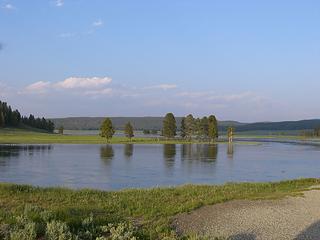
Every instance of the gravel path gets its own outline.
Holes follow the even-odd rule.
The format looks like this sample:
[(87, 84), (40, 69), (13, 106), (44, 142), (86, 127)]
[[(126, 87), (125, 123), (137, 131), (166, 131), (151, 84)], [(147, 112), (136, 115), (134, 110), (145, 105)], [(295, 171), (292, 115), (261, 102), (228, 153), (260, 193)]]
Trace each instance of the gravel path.
[(190, 213), (182, 214), (178, 216), (174, 222), (174, 226), (180, 234), (195, 233), (202, 235), (224, 237), (234, 240), (293, 240), (320, 240), (320, 190), (312, 190), (304, 193), (304, 197), (290, 197), (280, 200), (267, 200), (251, 201), (247, 200), (235, 201), (203, 207)]

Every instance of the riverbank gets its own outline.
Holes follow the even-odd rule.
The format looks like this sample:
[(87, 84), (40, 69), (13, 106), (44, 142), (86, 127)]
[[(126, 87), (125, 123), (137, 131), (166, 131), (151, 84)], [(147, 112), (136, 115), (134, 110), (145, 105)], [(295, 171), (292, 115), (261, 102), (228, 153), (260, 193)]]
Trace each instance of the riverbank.
[[(190, 141), (178, 139), (167, 140), (160, 137), (153, 137), (155, 138), (147, 137), (135, 137), (130, 140), (125, 137), (115, 136), (107, 142), (106, 139), (102, 138), (97, 135), (70, 135), (52, 134), (32, 131), (24, 129), (16, 129), (7, 128), (3, 129), (0, 129), (0, 144), (107, 144), (105, 143), (114, 144), (188, 144), (197, 143), (208, 144), (213, 142), (198, 141), (194, 140)], [(297, 136), (257, 136), (251, 135), (245, 136), (241, 135), (236, 138), (235, 143), (246, 144), (258, 143), (254, 140), (269, 139), (282, 139), (308, 141), (309, 139), (304, 138)], [(226, 138), (222, 136), (218, 143), (226, 143)], [(250, 141), (242, 141), (245, 139), (250, 139)]]
[[(206, 206), (238, 199), (256, 200), (261, 199), (278, 199), (287, 196), (297, 196), (310, 187), (320, 183), (320, 179), (301, 179), (299, 180), (285, 181), (274, 183), (250, 183), (228, 184), (218, 186), (198, 185), (189, 185), (171, 188), (135, 189), (109, 192), (92, 190), (74, 190), (59, 188), (41, 188), (22, 185), (8, 184), (0, 184), (0, 233), (2, 238), (11, 231), (29, 234), (36, 234), (38, 239), (48, 232), (65, 232), (79, 236), (85, 232), (91, 232), (92, 238), (79, 238), (83, 239), (93, 239), (97, 236), (106, 236), (106, 234), (126, 234), (142, 239), (177, 239), (183, 237), (177, 235), (172, 224), (175, 216)], [(110, 223), (115, 224), (112, 231), (109, 227), (100, 228)]]
[[(213, 142), (200, 141), (194, 140), (190, 141), (178, 139), (171, 139), (167, 140), (160, 137), (156, 138), (146, 137), (135, 137), (130, 140), (128, 138), (124, 137), (115, 136), (107, 142), (107, 140), (97, 135), (70, 135), (52, 134), (32, 131), (21, 129), (0, 129), (0, 144), (191, 144), (196, 143), (209, 144)], [(222, 140), (218, 142), (220, 143), (226, 142)], [(245, 144), (249, 144), (252, 142), (246, 142)]]

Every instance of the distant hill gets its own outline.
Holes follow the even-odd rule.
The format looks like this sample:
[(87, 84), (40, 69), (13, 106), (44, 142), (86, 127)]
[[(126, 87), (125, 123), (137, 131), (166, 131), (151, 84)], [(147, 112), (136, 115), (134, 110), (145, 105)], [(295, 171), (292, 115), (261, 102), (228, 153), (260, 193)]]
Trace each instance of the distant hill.
[[(243, 123), (235, 121), (218, 121), (219, 131), (225, 131), (229, 126), (233, 126), (236, 128), (236, 132), (253, 131), (259, 131), (263, 130), (272, 131), (303, 130), (310, 130), (320, 126), (320, 119), (314, 119), (310, 120), (293, 121), (273, 122), (267, 122), (247, 123)], [(72, 130), (95, 130), (99, 128), (105, 117), (71, 117), (69, 118), (59, 118), (51, 119), (57, 128), (60, 126), (64, 126), (65, 129)], [(163, 118), (161, 117), (110, 117), (116, 129), (120, 130), (123, 129), (125, 124), (129, 121), (133, 124), (136, 130), (148, 129), (153, 130), (151, 129), (159, 130), (162, 128), (162, 124)], [(177, 123), (177, 127), (180, 128), (181, 117), (176, 117)]]
[[(72, 130), (94, 130), (99, 129), (101, 124), (105, 117), (71, 117), (69, 118), (57, 118), (51, 119), (54, 123), (57, 128), (60, 126), (64, 126), (65, 129)], [(146, 129), (153, 130), (161, 130), (162, 126), (163, 117), (110, 117), (116, 129), (123, 129), (125, 124), (129, 121), (131, 122), (136, 130), (141, 130)], [(234, 126), (240, 126), (244, 124), (239, 122), (233, 121), (222, 121), (218, 123), (220, 127), (226, 127), (231, 125)], [(176, 117), (177, 127), (180, 128), (180, 124), (182, 117)]]
[(281, 131), (292, 130), (309, 130), (314, 129), (318, 127), (320, 127), (320, 119), (314, 119), (310, 120), (291, 121), (273, 122), (262, 122), (247, 124), (239, 126), (236, 127), (236, 131), (248, 131), (267, 130), (277, 130)]

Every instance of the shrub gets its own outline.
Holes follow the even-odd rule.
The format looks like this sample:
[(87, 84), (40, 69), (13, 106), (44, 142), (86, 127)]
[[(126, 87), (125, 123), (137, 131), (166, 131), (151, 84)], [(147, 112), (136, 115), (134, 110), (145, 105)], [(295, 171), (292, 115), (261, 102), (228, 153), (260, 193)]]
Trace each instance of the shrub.
[(32, 222), (24, 216), (19, 216), (15, 218), (17, 223), (16, 223), (13, 228), (10, 232), (10, 240), (35, 240), (37, 236), (36, 229), (36, 224), (33, 222)]
[(111, 224), (102, 227), (102, 230), (105, 236), (97, 238), (96, 240), (137, 240), (137, 238), (133, 235), (135, 234), (135, 230), (132, 224), (121, 223), (117, 225)]
[(48, 223), (47, 222), (46, 235), (46, 239), (49, 240), (72, 240), (72, 235), (66, 223), (58, 221), (52, 221)]

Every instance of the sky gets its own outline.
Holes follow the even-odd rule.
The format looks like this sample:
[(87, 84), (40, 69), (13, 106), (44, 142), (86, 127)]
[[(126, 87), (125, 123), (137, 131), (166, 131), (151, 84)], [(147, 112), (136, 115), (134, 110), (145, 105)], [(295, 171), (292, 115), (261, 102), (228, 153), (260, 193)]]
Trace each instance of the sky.
[(320, 64), (320, 0), (270, 0), (266, 1), (246, 0), (164, 0), (158, 1), (138, 0), (0, 0), (0, 99), (19, 109), (24, 114), (33, 113), (38, 116), (53, 117), (88, 116), (161, 116), (172, 111), (177, 117), (191, 113), (196, 116), (215, 114), (219, 120), (236, 120), (244, 122), (294, 120), (320, 118)]

